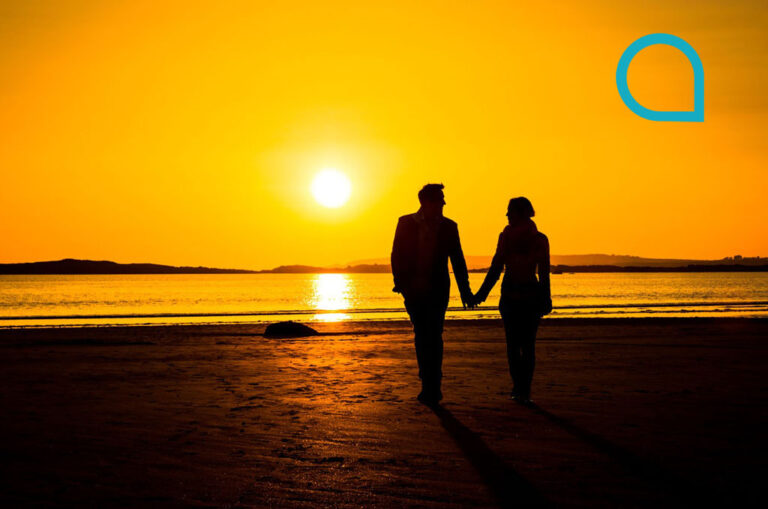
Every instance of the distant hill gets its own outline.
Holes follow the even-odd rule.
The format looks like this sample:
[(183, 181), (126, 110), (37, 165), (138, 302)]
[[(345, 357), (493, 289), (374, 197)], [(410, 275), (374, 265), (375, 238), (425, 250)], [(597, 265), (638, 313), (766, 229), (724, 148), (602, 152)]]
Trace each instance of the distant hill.
[[(552, 265), (551, 270), (554, 274), (571, 273), (597, 273), (620, 272), (764, 272), (768, 271), (768, 263), (761, 265), (717, 264), (694, 264), (674, 266), (628, 266), (606, 265)], [(352, 274), (359, 273), (391, 273), (390, 265), (380, 264), (361, 264), (359, 265), (350, 265), (346, 267), (323, 267), (300, 265), (280, 266), (273, 269), (259, 271), (259, 273), (278, 274), (317, 274), (340, 273)], [(469, 268), (469, 272), (484, 273), (488, 268)]]
[(326, 273), (390, 273), (391, 271), (389, 263), (385, 264), (369, 264), (349, 265), (345, 267), (322, 267), (302, 265), (295, 265), (281, 266), (271, 269), (258, 271), (258, 273), (282, 273), (303, 274)]
[(768, 263), (768, 259), (759, 257), (747, 258), (739, 256), (725, 258), (716, 260), (678, 259), (645, 258), (635, 256), (623, 255), (588, 254), (584, 255), (551, 255), (551, 264), (580, 266), (595, 265), (607, 265), (623, 267), (678, 267), (694, 265), (699, 266), (715, 266), (731, 265), (756, 266)]
[[(469, 269), (473, 269), (486, 268), (490, 265), (492, 257), (490, 256), (479, 256), (465, 255), (465, 260)], [(389, 267), (390, 262), (390, 258), (381, 257), (381, 258), (362, 259), (349, 262), (348, 266), (363, 266), (368, 265), (379, 266), (384, 265)]]
[[(555, 265), (551, 265), (551, 272), (555, 274), (570, 273), (606, 273), (629, 272), (713, 272), (768, 272), (768, 263), (761, 265), (717, 264), (713, 265), (695, 264), (684, 266), (663, 267), (659, 266), (654, 267), (642, 266), (589, 265), (581, 266)], [(474, 269), (469, 272), (485, 272), (485, 269)]]
[[(311, 274), (334, 273), (391, 273), (388, 259), (381, 258), (362, 261), (379, 263), (356, 263), (345, 266), (327, 267), (304, 265), (286, 265), (259, 271), (236, 269), (225, 269), (202, 267), (173, 266), (144, 263), (121, 264), (116, 262), (67, 259), (56, 261), (8, 264), (0, 264), (0, 274), (5, 275), (21, 274), (33, 275), (118, 274)], [(768, 258), (747, 258), (737, 257), (711, 261), (696, 260), (653, 259), (628, 256), (604, 255), (552, 255), (552, 272), (557, 273), (584, 272), (669, 272), (768, 271)], [(484, 272), (491, 263), (491, 257), (467, 256), (468, 269), (472, 272)]]
[(122, 264), (109, 261), (99, 261), (67, 259), (56, 261), (7, 264), (0, 264), (0, 274), (6, 275), (11, 274), (41, 275), (48, 274), (64, 275), (85, 274), (226, 274), (253, 273), (254, 271), (231, 269), (222, 269), (202, 267), (178, 267), (165, 265), (142, 263)]
[[(676, 259), (647, 258), (625, 255), (586, 254), (582, 255), (551, 255), (551, 265), (583, 266), (647, 267), (686, 267), (690, 265), (707, 265), (714, 266), (731, 265), (758, 266), (768, 263), (768, 258), (762, 257), (753, 257), (749, 258), (738, 256), (716, 260)], [(465, 257), (469, 269), (482, 269), (490, 266), (492, 256), (475, 256), (469, 255)], [(389, 264), (389, 258), (376, 258), (349, 262), (351, 266), (363, 264)]]

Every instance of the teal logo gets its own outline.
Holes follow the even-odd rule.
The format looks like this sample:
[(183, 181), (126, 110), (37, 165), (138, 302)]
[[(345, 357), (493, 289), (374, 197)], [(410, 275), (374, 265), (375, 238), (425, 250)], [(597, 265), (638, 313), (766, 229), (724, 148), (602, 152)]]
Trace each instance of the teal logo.
[[(694, 48), (684, 40), (676, 36), (669, 34), (658, 33), (644, 36), (632, 43), (624, 52), (620, 58), (616, 72), (616, 81), (619, 93), (623, 101), (630, 110), (642, 118), (655, 121), (694, 122), (704, 122), (704, 72), (702, 62)], [(643, 106), (635, 100), (629, 90), (627, 79), (628, 68), (633, 58), (643, 49), (656, 44), (663, 44), (677, 48), (687, 57), (692, 66), (694, 74), (694, 111), (662, 111), (652, 110)]]

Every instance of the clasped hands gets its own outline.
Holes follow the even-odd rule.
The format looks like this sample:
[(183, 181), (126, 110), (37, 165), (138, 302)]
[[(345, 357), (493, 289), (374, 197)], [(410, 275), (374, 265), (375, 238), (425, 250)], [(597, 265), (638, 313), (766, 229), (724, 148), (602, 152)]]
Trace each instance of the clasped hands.
[(481, 296), (479, 292), (476, 294), (471, 294), (466, 296), (462, 296), (462, 303), (465, 309), (473, 309), (478, 306), (485, 301), (485, 297)]

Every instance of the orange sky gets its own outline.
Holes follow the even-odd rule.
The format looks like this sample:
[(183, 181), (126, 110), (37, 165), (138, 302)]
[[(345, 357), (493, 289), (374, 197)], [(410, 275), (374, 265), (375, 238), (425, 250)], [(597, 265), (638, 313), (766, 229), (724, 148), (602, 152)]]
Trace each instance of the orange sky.
[[(0, 5), (0, 262), (37, 261), (69, 257), (259, 269), (289, 263), (329, 264), (389, 255), (397, 216), (417, 209), (416, 191), (428, 180), (446, 184), (446, 215), (458, 221), (466, 254), (491, 255), (509, 197), (525, 195), (533, 201), (540, 229), (549, 235), (553, 254), (610, 253), (660, 257), (717, 258), (732, 255), (768, 255), (768, 205), (768, 7), (764, 2), (666, 1), (650, 2), (544, 2), (521, 8), (510, 2), (204, 2), (20, 1)], [(686, 39), (699, 52), (706, 73), (706, 119), (704, 123), (659, 123), (638, 118), (621, 103), (613, 77), (620, 54), (636, 38), (654, 32), (668, 32)], [(641, 52), (630, 67), (629, 86), (640, 103), (655, 109), (691, 108), (692, 72), (683, 55), (671, 48), (655, 47)], [(346, 206), (331, 211), (315, 203), (309, 189), (312, 175), (328, 165), (346, 173), (353, 182), (352, 198)]]

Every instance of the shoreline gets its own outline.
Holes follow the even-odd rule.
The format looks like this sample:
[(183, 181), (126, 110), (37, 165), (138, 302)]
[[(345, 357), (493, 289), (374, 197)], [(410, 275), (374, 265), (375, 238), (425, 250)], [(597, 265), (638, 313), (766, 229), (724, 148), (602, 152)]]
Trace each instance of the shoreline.
[[(644, 323), (651, 324), (678, 324), (682, 322), (702, 323), (735, 322), (759, 322), (768, 321), (768, 316), (646, 316), (612, 317), (595, 316), (587, 317), (558, 317), (546, 316), (541, 319), (541, 326), (550, 323), (566, 326), (595, 325), (603, 324), (607, 325)], [(262, 328), (276, 321), (266, 321), (262, 322), (231, 322), (163, 323), (111, 324), (80, 324), (22, 325), (18, 326), (8, 325), (0, 325), (0, 331), (69, 330), (108, 329), (125, 329), (204, 328), (214, 327), (219, 328)], [(336, 321), (300, 321), (304, 324), (316, 329), (326, 329), (334, 326), (342, 328), (349, 327), (357, 330), (364, 325), (411, 325), (410, 319), (397, 317), (388, 319), (347, 319)], [(445, 323), (471, 323), (479, 327), (491, 324), (501, 323), (501, 317), (494, 318), (484, 317), (475, 318), (469, 317), (465, 318), (446, 316)]]

